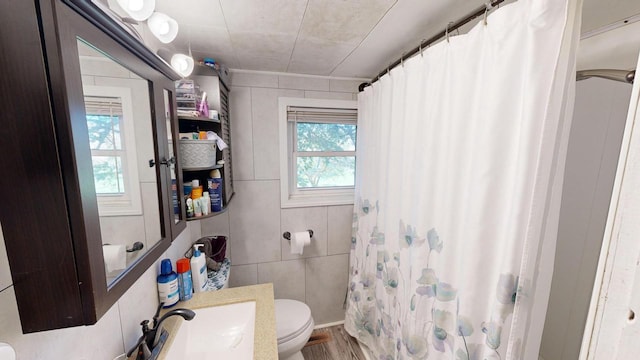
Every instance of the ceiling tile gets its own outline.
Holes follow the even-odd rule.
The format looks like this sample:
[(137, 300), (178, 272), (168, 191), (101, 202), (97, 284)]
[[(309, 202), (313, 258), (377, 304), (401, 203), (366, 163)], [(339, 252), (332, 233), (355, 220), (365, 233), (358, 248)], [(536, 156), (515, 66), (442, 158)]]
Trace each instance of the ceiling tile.
[(385, 14), (396, 2), (396, 0), (355, 0), (351, 1), (337, 0), (310, 0), (301, 27), (288, 71), (322, 75), (329, 75), (334, 68), (359, 45)]
[[(220, 0), (230, 36), (231, 43), (242, 68), (247, 69), (255, 69), (275, 71), (286, 71), (286, 67), (291, 56), (300, 25), (307, 5), (307, 1), (268, 0), (263, 1), (247, 0)], [(261, 63), (265, 64), (266, 68), (260, 67)]]

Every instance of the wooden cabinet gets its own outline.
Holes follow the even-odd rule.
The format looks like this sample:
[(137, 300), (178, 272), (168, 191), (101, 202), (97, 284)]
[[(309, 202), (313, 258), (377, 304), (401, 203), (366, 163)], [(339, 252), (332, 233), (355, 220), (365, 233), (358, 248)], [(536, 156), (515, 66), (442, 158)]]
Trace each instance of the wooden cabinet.
[(173, 160), (178, 150), (174, 140), (178, 132), (173, 83), (178, 77), (172, 70), (90, 2), (78, 0), (46, 0), (35, 2), (10, 0), (0, 3), (0, 20), (2, 24), (0, 66), (3, 70), (1, 101), (3, 112), (0, 148), (3, 154), (0, 164), (5, 171), (0, 181), (3, 203), (0, 207), (0, 216), (22, 327), (25, 333), (82, 325), (94, 324), (170, 245), (172, 240), (186, 227), (183, 205), (176, 192), (181, 188), (181, 168)]

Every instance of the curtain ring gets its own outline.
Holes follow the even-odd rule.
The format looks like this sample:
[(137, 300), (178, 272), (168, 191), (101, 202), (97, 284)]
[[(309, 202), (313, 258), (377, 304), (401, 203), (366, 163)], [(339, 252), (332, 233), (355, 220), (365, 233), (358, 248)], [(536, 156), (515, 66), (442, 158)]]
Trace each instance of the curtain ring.
[(400, 59), (401, 63), (401, 67), (405, 68), (404, 67), (404, 58), (406, 53), (403, 53)]
[(449, 22), (447, 25), (445, 33), (446, 38), (447, 42), (450, 42), (449, 33), (450, 35), (449, 31), (449, 27), (455, 23), (453, 22)]
[(420, 43), (420, 48), (419, 46), (420, 52), (421, 57), (423, 57), (423, 48), (422, 46), (425, 40), (426, 39), (422, 39)]
[(484, 17), (484, 24), (485, 26), (488, 25), (487, 18), (488, 13), (490, 9), (490, 4), (489, 2), (485, 8)]

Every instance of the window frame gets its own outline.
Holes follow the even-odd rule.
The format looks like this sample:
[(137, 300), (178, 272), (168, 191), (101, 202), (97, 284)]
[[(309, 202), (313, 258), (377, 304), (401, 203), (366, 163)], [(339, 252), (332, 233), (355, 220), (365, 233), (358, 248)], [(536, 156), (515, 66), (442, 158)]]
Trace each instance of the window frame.
[[(104, 156), (108, 151), (120, 155), (122, 160), (122, 169), (125, 192), (122, 194), (100, 194), (96, 193), (96, 197), (100, 216), (119, 216), (142, 215), (143, 213), (139, 177), (138, 171), (134, 121), (131, 89), (125, 87), (105, 86), (83, 85), (83, 91), (85, 96), (97, 97), (113, 97), (121, 99), (122, 109), (122, 117), (120, 123), (120, 135), (123, 149), (111, 151), (107, 150), (91, 150), (91, 156)], [(85, 109), (85, 120), (87, 114)]]
[[(279, 104), (279, 121), (280, 165), (281, 208), (307, 207), (337, 205), (348, 205), (354, 203), (354, 187), (334, 187), (303, 189), (297, 189), (297, 177), (294, 150), (294, 146), (297, 135), (297, 130), (294, 123), (288, 121), (288, 107), (305, 107), (335, 109), (352, 109), (357, 110), (357, 101), (351, 100), (317, 99), (280, 97), (278, 100)], [(325, 152), (318, 151), (318, 155)], [(354, 151), (352, 156), (356, 156)]]

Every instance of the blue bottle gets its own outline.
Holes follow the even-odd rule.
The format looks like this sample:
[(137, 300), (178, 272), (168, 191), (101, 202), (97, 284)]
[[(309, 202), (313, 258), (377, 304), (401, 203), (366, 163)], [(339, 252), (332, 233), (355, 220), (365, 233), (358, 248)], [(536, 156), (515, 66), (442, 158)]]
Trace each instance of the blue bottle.
[(190, 260), (186, 258), (178, 259), (176, 263), (178, 274), (179, 299), (183, 302), (192, 298), (193, 291), (193, 287), (192, 276), (190, 268)]
[(159, 302), (164, 303), (164, 309), (174, 305), (178, 302), (179, 296), (178, 275), (173, 271), (171, 261), (170, 259), (163, 259), (161, 262), (161, 274), (157, 278), (159, 298)]
[(221, 174), (218, 169), (215, 169), (210, 172), (210, 178), (207, 179), (208, 186), (208, 190), (211, 203), (211, 211), (214, 212), (222, 211), (223, 202), (222, 199), (222, 188), (223, 184)]

